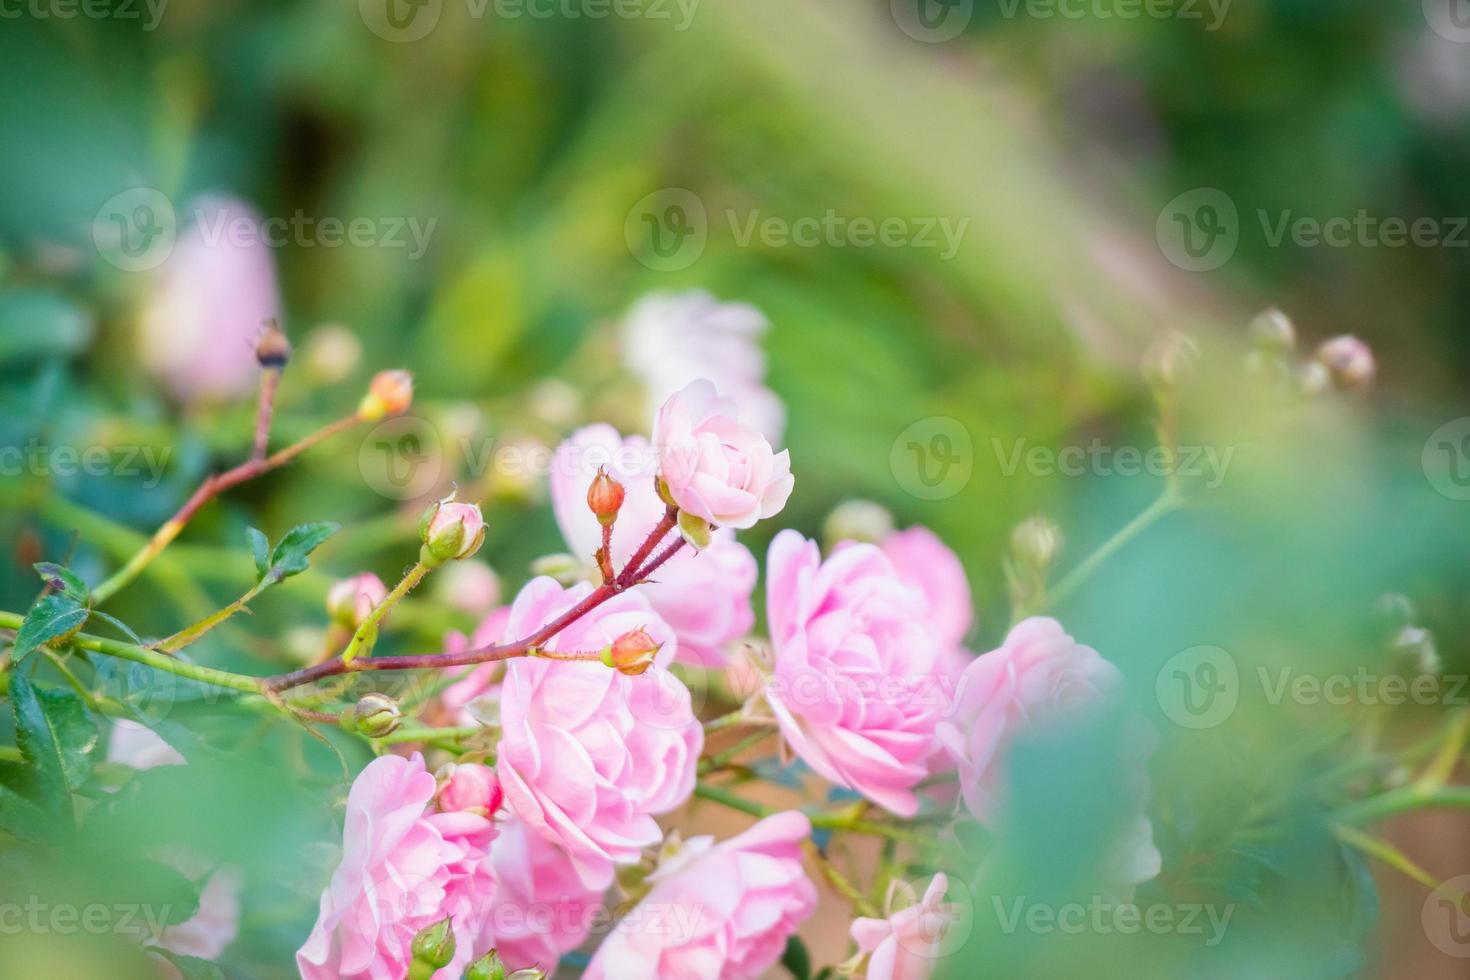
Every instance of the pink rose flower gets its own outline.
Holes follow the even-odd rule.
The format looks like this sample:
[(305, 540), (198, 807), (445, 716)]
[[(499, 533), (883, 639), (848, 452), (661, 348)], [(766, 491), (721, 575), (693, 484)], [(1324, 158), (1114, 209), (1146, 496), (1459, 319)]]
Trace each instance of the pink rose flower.
[[(750, 630), (755, 619), (751, 599), (758, 575), (757, 561), (728, 528), (714, 530), (709, 547), (699, 552), (685, 548), (660, 568), (655, 581), (639, 587), (660, 617), (676, 632), (681, 661), (700, 666), (721, 666), (728, 660), (727, 645)], [(657, 464), (648, 442), (639, 436), (623, 438), (610, 425), (598, 424), (578, 430), (558, 447), (551, 466), (550, 489), (555, 516), (570, 551), (588, 560), (600, 546), (600, 525), (586, 503), (587, 488), (601, 467), (624, 486), (625, 496), (612, 536), (612, 559), (619, 571), (663, 515), (666, 508), (653, 487)]]
[(733, 402), (719, 397), (713, 384), (701, 378), (672, 395), (662, 404), (655, 421), (653, 439), (658, 455), (659, 471), (679, 507), (717, 526), (749, 528), (759, 520), (772, 517), (783, 508), (793, 488), (788, 451), (775, 452), (757, 428), (738, 420)]
[(929, 773), (928, 761), (938, 748), (934, 732), (946, 702), (939, 645), (925, 619), (924, 597), (901, 581), (887, 557), (873, 544), (848, 544), (822, 562), (817, 544), (788, 529), (774, 538), (768, 556), (767, 606), (775, 669), (765, 691), (783, 734), (797, 754), (825, 779), (854, 790), (900, 816), (912, 816), (918, 809), (912, 787)]
[(144, 770), (160, 766), (185, 765), (187, 761), (171, 746), (149, 728), (137, 722), (125, 719), (117, 719), (113, 723), (108, 746), (107, 761), (126, 765), (138, 770)]
[(595, 953), (584, 976), (588, 980), (718, 980), (740, 980), (762, 976), (781, 956), (787, 940), (815, 909), (818, 893), (802, 868), (801, 842), (811, 835), (810, 821), (798, 811), (785, 811), (762, 820), (742, 834), (717, 844), (709, 837), (690, 839), (676, 856), (649, 877), (655, 883), (646, 897), (615, 927)]
[(477, 763), (461, 763), (450, 767), (446, 782), (440, 790), (438, 801), (440, 810), (444, 812), (474, 811), (483, 816), (492, 816), (499, 808), (504, 797), (495, 772), (490, 766)]
[(948, 883), (945, 874), (935, 874), (919, 903), (882, 919), (859, 917), (852, 923), (851, 932), (860, 952), (868, 955), (865, 980), (928, 980), (944, 952), (941, 947), (949, 929), (958, 917), (957, 910), (943, 902)]
[[(471, 703), (483, 698), (493, 698), (498, 692), (499, 679), (503, 671), (503, 663), (487, 662), (467, 668), (461, 667), (451, 668), (447, 671), (458, 679), (443, 691), (439, 702), (458, 719), (455, 723), (465, 725), (478, 723), (470, 707)], [(505, 631), (510, 617), (510, 607), (506, 606), (492, 611), (480, 623), (468, 640), (460, 633), (451, 634), (446, 641), (447, 652), (457, 652), (469, 648), (479, 648), (506, 642), (508, 638)]]
[[(614, 865), (637, 862), (641, 850), (662, 838), (653, 815), (670, 811), (691, 794), (704, 733), (692, 710), (689, 690), (666, 668), (678, 645), (672, 632), (636, 590), (617, 595), (557, 634), (545, 647), (552, 652), (598, 652), (625, 632), (641, 627), (662, 646), (654, 666), (641, 676), (628, 677), (597, 662), (558, 662), (532, 657), (509, 661), (500, 694), (501, 737), (497, 766), (507, 805), (531, 830), (565, 848), (584, 884), (598, 889), (611, 883)], [(592, 592), (590, 583), (564, 589), (548, 577), (528, 582), (512, 605), (507, 632), (521, 637), (560, 615)]]
[(223, 867), (208, 874), (200, 891), (198, 910), (190, 919), (162, 930), (154, 944), (175, 954), (211, 960), (217, 959), (237, 936), (240, 912), (239, 894), (243, 884), (243, 876), (237, 868)]
[(964, 569), (957, 555), (930, 530), (921, 526), (915, 526), (889, 535), (879, 545), (902, 580), (923, 593), (927, 607), (927, 616), (943, 649), (948, 650), (962, 649), (973, 620), (971, 593)]
[(343, 857), (321, 897), (318, 921), (295, 958), (303, 980), (386, 980), (404, 977), (412, 957), (410, 948), (414, 935), (425, 926), (450, 916), (458, 948), (452, 964), (434, 975), (441, 980), (458, 979), (463, 967), (492, 946), (489, 925), (495, 884), (487, 856), (496, 831), (489, 819), (469, 811), (437, 812), (430, 805), (436, 790), (436, 778), (425, 770), (421, 755), (408, 758), (386, 755), (367, 765), (354, 782), (347, 801)]
[(645, 383), (651, 404), (658, 404), (696, 378), (708, 378), (737, 405), (741, 417), (752, 423), (774, 443), (780, 442), (786, 414), (780, 399), (765, 386), (766, 359), (758, 341), (770, 326), (767, 319), (758, 309), (746, 303), (721, 303), (702, 289), (675, 293), (653, 293), (639, 300), (629, 311), (623, 323), (623, 363)]
[(266, 320), (279, 319), (281, 306), (272, 256), (260, 232), (261, 215), (242, 201), (224, 197), (205, 197), (194, 201), (188, 211), (197, 219), (183, 230), (159, 271), (158, 283), (140, 316), (140, 360), (150, 373), (160, 378), (178, 400), (228, 400), (253, 390), (259, 371), (254, 348)]
[(512, 818), (502, 824), (491, 853), (497, 887), (494, 915), (495, 944), (504, 963), (513, 970), (538, 965), (551, 972), (561, 956), (577, 948), (605, 913), (601, 900), (603, 889), (584, 886), (572, 862), (563, 848), (528, 830), (522, 822)]

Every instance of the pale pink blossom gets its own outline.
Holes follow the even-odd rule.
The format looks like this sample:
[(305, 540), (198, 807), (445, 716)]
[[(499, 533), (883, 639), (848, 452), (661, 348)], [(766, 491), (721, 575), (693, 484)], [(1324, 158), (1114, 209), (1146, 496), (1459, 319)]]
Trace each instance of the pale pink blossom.
[(243, 875), (238, 868), (222, 867), (208, 873), (200, 890), (198, 909), (190, 919), (162, 930), (154, 944), (175, 954), (210, 960), (218, 959), (237, 935), (240, 915), (240, 893), (243, 883)]
[(501, 600), (501, 584), (495, 571), (482, 561), (467, 560), (449, 564), (436, 572), (434, 583), (437, 595), (460, 611), (472, 615), (484, 615), (498, 606)]
[(651, 404), (661, 404), (667, 397), (697, 378), (710, 378), (737, 406), (742, 416), (775, 443), (780, 443), (786, 415), (780, 399), (765, 386), (766, 358), (758, 342), (770, 324), (760, 311), (747, 303), (722, 303), (701, 289), (675, 293), (651, 293), (635, 303), (622, 323), (624, 364), (644, 382)]
[(817, 890), (802, 868), (801, 842), (811, 835), (810, 821), (798, 811), (786, 811), (763, 819), (742, 834), (716, 844), (710, 836), (687, 840), (673, 859), (649, 877), (654, 886), (642, 901), (615, 927), (595, 953), (584, 976), (589, 980), (743, 980), (760, 977), (778, 961), (791, 934), (814, 912)]
[(935, 874), (920, 901), (883, 919), (859, 917), (851, 925), (851, 934), (861, 953), (868, 954), (865, 976), (866, 980), (928, 980), (944, 953), (943, 944), (947, 933), (958, 917), (957, 908), (943, 903), (948, 884), (946, 875)]
[(483, 816), (492, 816), (499, 808), (504, 797), (493, 767), (477, 763), (461, 763), (450, 765), (438, 797), (439, 809), (444, 812), (473, 811)]
[(160, 766), (185, 765), (186, 761), (181, 754), (149, 728), (139, 723), (126, 719), (118, 719), (113, 722), (108, 745), (107, 761), (129, 766), (138, 770), (145, 770)]
[[(666, 667), (676, 652), (677, 639), (636, 590), (614, 596), (561, 631), (543, 647), (551, 652), (595, 654), (627, 631), (643, 627), (662, 647), (654, 666), (641, 676), (629, 677), (598, 662), (558, 662), (543, 658), (517, 658), (508, 663), (500, 694), (501, 737), (497, 766), (507, 805), (532, 831), (564, 847), (586, 886), (603, 887), (611, 882), (615, 865), (636, 862), (642, 849), (659, 841), (661, 834), (654, 816), (679, 806), (692, 792), (704, 731), (693, 713), (689, 691)], [(513, 602), (507, 629), (511, 635), (524, 636), (561, 615), (592, 592), (590, 583), (564, 589), (549, 577), (530, 581)]]
[(785, 737), (802, 760), (827, 780), (849, 788), (901, 816), (912, 816), (918, 809), (913, 787), (929, 773), (928, 761), (938, 748), (934, 732), (947, 702), (941, 650), (931, 627), (925, 622), (925, 598), (899, 578), (892, 564), (879, 548), (870, 544), (847, 544), (823, 562), (815, 543), (788, 529), (774, 538), (768, 555), (767, 608), (775, 665), (765, 693)]
[(251, 391), (259, 374), (254, 348), (266, 320), (279, 319), (281, 307), (273, 259), (260, 231), (261, 216), (246, 203), (232, 198), (210, 196), (195, 200), (189, 210), (196, 220), (185, 227), (159, 271), (156, 287), (148, 298), (139, 318), (140, 358), (145, 368), (163, 381), (179, 400), (229, 400)]
[(887, 535), (880, 545), (901, 579), (921, 592), (926, 600), (926, 616), (943, 648), (947, 650), (961, 649), (974, 620), (970, 588), (964, 569), (957, 555), (930, 530), (920, 525)]
[(364, 621), (376, 606), (385, 600), (388, 590), (380, 578), (372, 573), (366, 572), (337, 581), (329, 590), (326, 601), (327, 610), (335, 621), (350, 629), (354, 629)]
[(780, 512), (794, 487), (788, 451), (775, 452), (759, 430), (738, 418), (735, 403), (719, 396), (713, 383), (700, 378), (674, 393), (661, 405), (654, 424), (653, 439), (658, 455), (659, 471), (678, 507), (715, 525), (745, 529)]
[(408, 970), (413, 936), (424, 927), (449, 915), (458, 945), (453, 963), (434, 975), (439, 980), (458, 979), (463, 967), (491, 947), (490, 916), (495, 884), (487, 856), (496, 831), (488, 818), (469, 811), (439, 812), (431, 806), (436, 788), (435, 776), (425, 770), (422, 758), (416, 754), (409, 758), (385, 755), (370, 763), (357, 777), (348, 796), (342, 859), (321, 897), (319, 915), (313, 931), (295, 957), (303, 980), (400, 980)]
[[(751, 599), (758, 575), (757, 561), (728, 528), (714, 531), (709, 546), (698, 552), (685, 548), (666, 563), (650, 582), (638, 588), (678, 637), (680, 660), (694, 665), (717, 666), (726, 663), (729, 643), (748, 633), (755, 619)], [(651, 446), (641, 436), (623, 438), (610, 425), (598, 424), (580, 429), (558, 447), (552, 463), (550, 490), (554, 513), (569, 550), (588, 561), (600, 545), (601, 528), (586, 502), (587, 488), (601, 466), (625, 487), (625, 497), (612, 533), (612, 560), (619, 571), (663, 515), (666, 508), (653, 487), (657, 466)]]
[(551, 971), (561, 956), (577, 948), (605, 913), (601, 901), (603, 889), (585, 887), (564, 848), (528, 830), (522, 822), (513, 818), (502, 823), (491, 853), (497, 889), (493, 925), (497, 950), (505, 964), (513, 970), (538, 965)]

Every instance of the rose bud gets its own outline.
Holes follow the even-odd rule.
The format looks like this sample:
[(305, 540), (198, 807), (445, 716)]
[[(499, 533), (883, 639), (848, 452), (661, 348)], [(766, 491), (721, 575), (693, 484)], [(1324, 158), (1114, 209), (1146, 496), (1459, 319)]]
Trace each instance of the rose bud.
[(1049, 567), (1062, 547), (1062, 535), (1057, 525), (1042, 516), (1033, 516), (1021, 522), (1012, 532), (1010, 542), (1013, 559), (1019, 567), (1042, 571)]
[(1142, 359), (1142, 371), (1147, 381), (1155, 388), (1161, 391), (1173, 390), (1192, 373), (1198, 357), (1198, 347), (1193, 339), (1177, 331), (1167, 331), (1156, 338), (1147, 349)]
[(371, 573), (363, 573), (336, 582), (329, 590), (326, 601), (327, 610), (334, 622), (348, 629), (356, 629), (379, 603), (383, 602), (387, 595), (387, 588), (377, 576)]
[(1332, 375), (1328, 368), (1320, 362), (1313, 360), (1303, 364), (1298, 371), (1296, 379), (1297, 385), (1301, 393), (1309, 397), (1313, 397), (1323, 394), (1332, 387)]
[[(453, 934), (451, 918), (447, 917), (425, 927), (414, 936), (411, 946), (411, 953), (415, 961), (435, 970), (445, 967), (453, 960), (456, 950), (456, 941)], [(418, 975), (411, 969), (410, 977)]]
[(1271, 307), (1256, 315), (1251, 321), (1249, 330), (1252, 343), (1259, 350), (1277, 353), (1285, 353), (1294, 349), (1296, 342), (1295, 330), (1291, 320), (1279, 309)]
[(496, 950), (492, 949), (471, 965), (464, 974), (464, 980), (506, 980), (507, 974), (504, 966)]
[(625, 490), (621, 483), (610, 477), (602, 467), (598, 472), (588, 488), (587, 501), (589, 507), (602, 526), (610, 526), (615, 522), (625, 497)]
[(442, 812), (472, 811), (488, 818), (499, 809), (503, 799), (502, 789), (494, 770), (488, 766), (477, 763), (454, 764), (448, 767), (447, 777), (439, 793), (438, 804)]
[(602, 651), (601, 656), (603, 663), (628, 676), (637, 676), (647, 671), (653, 664), (661, 645), (641, 627), (622, 634), (611, 644)]
[(894, 532), (894, 523), (892, 514), (880, 504), (867, 500), (856, 499), (843, 502), (831, 511), (824, 524), (824, 536), (830, 545), (845, 541), (880, 543)]
[(399, 728), (402, 722), (401, 710), (395, 700), (387, 695), (375, 692), (363, 696), (354, 707), (344, 712), (344, 721), (358, 732), (370, 738), (382, 738), (391, 734)]
[(1376, 372), (1375, 359), (1370, 347), (1365, 343), (1352, 335), (1342, 335), (1324, 342), (1316, 351), (1316, 360), (1327, 368), (1335, 382), (1344, 390), (1357, 390), (1365, 387), (1372, 382)]
[(390, 370), (377, 373), (371, 381), (368, 392), (359, 404), (358, 415), (365, 420), (373, 421), (405, 412), (411, 406), (413, 390), (412, 374), (403, 370)]
[(268, 320), (256, 346), (256, 355), (258, 363), (265, 369), (281, 369), (288, 363), (292, 352), (291, 344), (285, 335), (279, 328), (275, 320)]
[(419, 559), (430, 566), (436, 566), (446, 561), (465, 559), (476, 553), (483, 542), (485, 529), (483, 517), (478, 505), (455, 501), (452, 496), (430, 506), (421, 521), (420, 534), (423, 545)]

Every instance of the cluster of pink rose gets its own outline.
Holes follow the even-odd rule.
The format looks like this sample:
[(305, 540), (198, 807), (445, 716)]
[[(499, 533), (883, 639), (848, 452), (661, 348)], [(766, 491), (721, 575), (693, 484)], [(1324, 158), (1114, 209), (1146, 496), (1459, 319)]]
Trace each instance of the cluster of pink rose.
[[(569, 624), (543, 645), (548, 654), (473, 667), (444, 692), (441, 703), (464, 721), (494, 718), (501, 729), (493, 766), (464, 762), (436, 778), (418, 757), (382, 756), (360, 774), (349, 797), (342, 862), (322, 896), (319, 920), (297, 959), (305, 978), (402, 977), (416, 933), (447, 915), (455, 941), (455, 960), (434, 976), (451, 978), (492, 947), (508, 966), (551, 966), (600, 928), (606, 932), (586, 972), (593, 977), (755, 977), (777, 961), (791, 933), (815, 910), (818, 892), (803, 867), (801, 846), (812, 826), (800, 811), (779, 812), (732, 839), (665, 842), (658, 820), (690, 800), (705, 736), (682, 672), (721, 668), (748, 682), (794, 753), (816, 774), (903, 818), (919, 812), (923, 786), (953, 773), (963, 805), (982, 823), (996, 818), (1006, 743), (1017, 731), (1119, 696), (1119, 672), (1048, 618), (1022, 621), (998, 650), (976, 657), (962, 647), (974, 619), (962, 565), (934, 534), (917, 526), (874, 542), (844, 541), (824, 558), (815, 542), (787, 529), (773, 539), (765, 565), (769, 653), (739, 643), (753, 627), (757, 562), (734, 533), (780, 512), (793, 488), (789, 460), (704, 380), (671, 394), (657, 414), (651, 442), (596, 424), (574, 433), (556, 452), (550, 488), (554, 513), (571, 552), (590, 556), (600, 547), (603, 524), (588, 505), (588, 484), (606, 473), (620, 486), (608, 557), (621, 567), (672, 505), (709, 526), (702, 549), (677, 552), (652, 582), (622, 591)], [(919, 903), (884, 920), (858, 919), (851, 931), (870, 977), (925, 977), (954, 908), (945, 904), (946, 878), (939, 874)], [(486, 618), (469, 642), (477, 647), (528, 635), (584, 601), (595, 586), (537, 577)], [(636, 866), (663, 841), (662, 858), (639, 905), (611, 926), (603, 900), (621, 868)], [(636, 629), (651, 637), (652, 662), (636, 672), (554, 659), (557, 653), (604, 649)], [(1146, 819), (1127, 866), (1130, 885), (1158, 872)], [(333, 596), (343, 612), (378, 601), (382, 586), (355, 580)]]

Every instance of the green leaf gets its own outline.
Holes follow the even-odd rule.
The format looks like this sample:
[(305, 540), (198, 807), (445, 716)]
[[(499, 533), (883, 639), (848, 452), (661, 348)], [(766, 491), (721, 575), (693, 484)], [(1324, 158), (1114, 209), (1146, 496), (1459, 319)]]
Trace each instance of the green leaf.
[(264, 578), (270, 568), (270, 548), (269, 541), (264, 533), (253, 527), (248, 527), (247, 532), (257, 573), (257, 581)]
[(153, 952), (168, 960), (185, 980), (226, 980), (226, 976), (218, 965), (206, 960), (195, 957), (182, 955), (158, 948), (152, 948)]
[(289, 530), (278, 543), (271, 555), (267, 575), (275, 582), (307, 570), (308, 564), (307, 556), (341, 528), (339, 523), (328, 521), (322, 521), (299, 525)]
[(8, 785), (0, 784), (0, 826), (16, 836), (33, 839), (45, 836), (48, 829), (54, 826), (54, 818), (45, 812)]
[(94, 325), (91, 315), (72, 301), (58, 294), (34, 289), (14, 289), (0, 293), (0, 361), (30, 361), (74, 354), (89, 346), (94, 332)]
[(67, 637), (79, 630), (89, 615), (87, 607), (72, 596), (65, 593), (53, 593), (42, 598), (28, 611), (16, 636), (12, 656), (15, 663), (19, 664), (35, 649), (53, 641)]
[(56, 591), (74, 598), (84, 604), (90, 599), (90, 590), (82, 579), (66, 567), (50, 562), (41, 562), (33, 566), (46, 584)]
[(803, 941), (797, 936), (793, 935), (788, 940), (781, 960), (782, 964), (792, 975), (797, 980), (809, 980), (811, 973), (811, 960), (810, 955)]
[(15, 718), (17, 746), (30, 766), (30, 785), (37, 802), (55, 812), (70, 815), (72, 811), (70, 791), (86, 780), (91, 770), (91, 754), (99, 739), (98, 728), (78, 696), (69, 691), (36, 689), (25, 674), (12, 673), (9, 693)]

